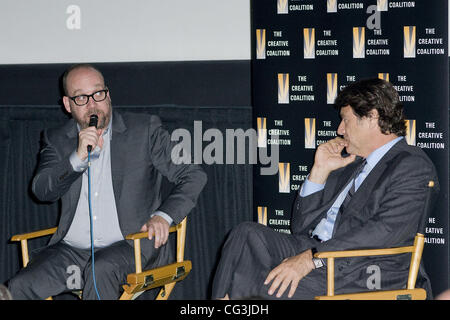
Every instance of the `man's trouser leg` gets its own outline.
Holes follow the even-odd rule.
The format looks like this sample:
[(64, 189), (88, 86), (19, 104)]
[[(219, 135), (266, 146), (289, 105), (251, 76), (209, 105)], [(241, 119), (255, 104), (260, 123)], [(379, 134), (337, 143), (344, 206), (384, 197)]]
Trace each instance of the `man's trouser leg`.
[(85, 250), (75, 249), (61, 242), (43, 249), (39, 254), (32, 258), (27, 267), (22, 269), (18, 274), (9, 281), (8, 287), (13, 298), (17, 300), (40, 299), (44, 299), (67, 291), (79, 289), (73, 286), (82, 285), (82, 272), (85, 265), (90, 256), (90, 250)]
[[(83, 289), (83, 299), (98, 299), (97, 291), (101, 300), (119, 299), (121, 286), (126, 283), (127, 274), (135, 272), (134, 253), (133, 247), (123, 240), (104, 248), (95, 249), (94, 255), (95, 281), (97, 292), (95, 290), (90, 249), (76, 249), (61, 242), (46, 248), (32, 259), (26, 268), (22, 269), (18, 274), (9, 281), (9, 288), (14, 299), (43, 299), (65, 292)], [(167, 262), (166, 255), (167, 247), (161, 252), (161, 248), (150, 253), (150, 257), (141, 254), (142, 267), (150, 263), (157, 265)]]
[[(90, 259), (84, 269), (83, 279), (85, 284), (83, 291), (83, 299), (90, 300), (96, 300), (99, 298), (102, 300), (115, 300), (119, 298), (121, 293), (121, 286), (126, 283), (126, 278), (127, 274), (135, 272), (134, 253), (134, 249), (124, 240), (115, 243), (108, 247), (96, 250), (94, 256), (95, 278), (95, 282), (97, 290), (95, 291), (92, 267), (92, 262)], [(141, 256), (144, 267), (147, 261), (144, 255)], [(99, 297), (97, 297), (98, 291)]]

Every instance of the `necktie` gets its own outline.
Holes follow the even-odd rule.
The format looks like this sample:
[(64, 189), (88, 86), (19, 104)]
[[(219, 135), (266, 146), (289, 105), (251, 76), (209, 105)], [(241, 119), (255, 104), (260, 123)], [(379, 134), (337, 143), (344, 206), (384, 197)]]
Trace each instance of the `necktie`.
[[(354, 194), (356, 189), (358, 188), (361, 183), (363, 179), (367, 174), (364, 171), (366, 163), (366, 160), (363, 160), (357, 167), (352, 174), (349, 180), (351, 184), (350, 188), (345, 196), (344, 200), (338, 209), (333, 210), (331, 209), (327, 212), (327, 216), (321, 220), (314, 230), (311, 230), (311, 237), (321, 242), (330, 239), (333, 233), (335, 223), (337, 218), (344, 210), (350, 201)], [(347, 183), (344, 189), (349, 188)]]
[(355, 171), (353, 181), (352, 179), (352, 184), (344, 200), (339, 209), (339, 214), (341, 214), (347, 206), (356, 191), (356, 189), (355, 184), (360, 185), (364, 177), (365, 179), (365, 173), (363, 169), (364, 169), (368, 161), (364, 160), (358, 167)]

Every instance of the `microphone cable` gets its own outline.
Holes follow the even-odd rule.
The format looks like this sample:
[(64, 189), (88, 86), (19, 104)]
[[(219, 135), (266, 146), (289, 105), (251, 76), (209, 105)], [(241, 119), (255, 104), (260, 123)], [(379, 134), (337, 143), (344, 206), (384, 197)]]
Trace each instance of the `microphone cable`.
[(93, 223), (93, 218), (91, 200), (91, 179), (90, 168), (91, 164), (90, 157), (91, 151), (88, 150), (88, 203), (89, 207), (90, 225), (90, 229), (91, 251), (91, 262), (93, 281), (94, 287), (97, 297), (98, 300), (101, 300), (100, 296), (97, 289), (95, 271), (95, 265), (94, 244)]

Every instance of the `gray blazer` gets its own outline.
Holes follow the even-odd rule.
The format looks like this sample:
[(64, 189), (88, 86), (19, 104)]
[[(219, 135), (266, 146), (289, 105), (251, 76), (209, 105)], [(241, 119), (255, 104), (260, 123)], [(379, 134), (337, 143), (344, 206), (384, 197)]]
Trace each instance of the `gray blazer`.
[[(138, 232), (156, 210), (160, 210), (168, 214), (173, 220), (175, 224), (180, 222), (195, 206), (197, 199), (207, 180), (205, 172), (197, 165), (175, 165), (171, 160), (171, 151), (175, 142), (170, 141), (170, 134), (163, 129), (159, 117), (154, 115), (126, 113), (122, 115), (114, 110), (112, 128), (111, 153), (111, 165), (113, 186), (120, 227), (123, 235)], [(64, 126), (54, 129), (44, 130), (38, 168), (32, 184), (32, 190), (39, 200), (52, 202), (61, 199), (61, 216), (57, 231), (50, 240), (49, 245), (53, 244), (63, 239), (73, 220), (81, 188), (82, 174), (73, 170), (69, 160), (70, 154), (76, 149), (78, 141), (78, 133), (76, 123), (72, 118)], [(163, 175), (175, 185), (169, 196), (163, 202), (161, 198), (161, 186)], [(144, 254), (152, 249), (149, 241), (142, 241), (142, 249)]]
[[(332, 239), (319, 243), (309, 237), (310, 232), (326, 214), (340, 192), (349, 181), (360, 160), (331, 173), (323, 190), (303, 198), (298, 197), (294, 205), (292, 220), (292, 230), (295, 237), (320, 251), (328, 251), (371, 248), (382, 248), (412, 245), (424, 209), (428, 183), (431, 179), (435, 181), (435, 189), (439, 190), (438, 179), (434, 165), (425, 153), (418, 147), (410, 146), (402, 139), (392, 147), (372, 170), (337, 220), (334, 227)], [(380, 267), (381, 279), (381, 289), (389, 289), (406, 283), (411, 255), (405, 254), (393, 256), (336, 259), (335, 263), (336, 293), (342, 293), (367, 287), (366, 283), (370, 273), (367, 268), (374, 265)], [(417, 284), (426, 288), (429, 294), (431, 294), (428, 278), (422, 267)]]

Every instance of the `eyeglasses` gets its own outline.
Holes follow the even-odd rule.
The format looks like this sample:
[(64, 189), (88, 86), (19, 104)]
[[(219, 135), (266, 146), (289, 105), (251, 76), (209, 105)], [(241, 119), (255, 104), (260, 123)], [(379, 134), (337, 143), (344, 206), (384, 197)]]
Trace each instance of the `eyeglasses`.
[(90, 98), (92, 97), (93, 101), (100, 102), (106, 99), (108, 91), (110, 91), (108, 89), (104, 89), (95, 92), (90, 95), (85, 95), (87, 94), (70, 97), (69, 97), (76, 105), (81, 106), (88, 104)]

